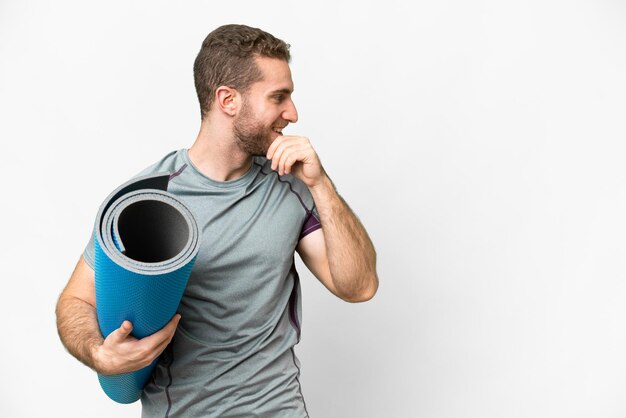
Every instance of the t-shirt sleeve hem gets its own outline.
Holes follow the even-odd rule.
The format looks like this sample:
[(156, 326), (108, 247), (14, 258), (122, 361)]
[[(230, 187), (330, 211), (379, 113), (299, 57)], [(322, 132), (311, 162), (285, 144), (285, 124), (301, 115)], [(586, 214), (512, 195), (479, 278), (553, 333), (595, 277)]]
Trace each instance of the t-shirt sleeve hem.
[(95, 269), (95, 261), (92, 256), (91, 254), (90, 254), (86, 251), (84, 251), (82, 255), (83, 258), (89, 266), (93, 269)]
[(309, 211), (308, 216), (304, 224), (298, 240), (304, 239), (304, 237), (318, 229), (323, 228), (318, 218), (313, 211)]

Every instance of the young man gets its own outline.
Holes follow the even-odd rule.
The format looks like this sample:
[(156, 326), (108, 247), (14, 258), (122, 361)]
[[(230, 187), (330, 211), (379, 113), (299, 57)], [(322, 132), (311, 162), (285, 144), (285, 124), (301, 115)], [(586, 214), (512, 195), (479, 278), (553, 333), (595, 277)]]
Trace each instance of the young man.
[(88, 244), (58, 302), (57, 317), (58, 331), (67, 350), (84, 363), (102, 374), (116, 374), (142, 369), (163, 353), (142, 397), (143, 416), (308, 417), (299, 382), (299, 364), (292, 348), (300, 341), (300, 287), (293, 256), (296, 250), (307, 267), (334, 294), (350, 303), (372, 299), (378, 287), (375, 250), (364, 228), (334, 188), (308, 138), (283, 135), (282, 130), (299, 119), (292, 99), (293, 85), (289, 65), (289, 45), (261, 30), (241, 25), (225, 25), (208, 34), (195, 61), (194, 76), (202, 114), (200, 133), (191, 148), (172, 152), (140, 174), (168, 171), (173, 174), (167, 190), (179, 196), (192, 210), (204, 239), (177, 314), (163, 329), (139, 341), (131, 336), (132, 324), (127, 320), (104, 340), (98, 328), (95, 307), (93, 238)]

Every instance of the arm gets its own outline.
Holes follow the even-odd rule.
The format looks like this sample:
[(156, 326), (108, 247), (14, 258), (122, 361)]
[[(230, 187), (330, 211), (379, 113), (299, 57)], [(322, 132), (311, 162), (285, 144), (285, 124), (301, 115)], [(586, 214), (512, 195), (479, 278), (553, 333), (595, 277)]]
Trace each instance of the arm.
[(174, 334), (181, 315), (176, 315), (164, 328), (154, 334), (139, 340), (131, 336), (132, 324), (128, 321), (124, 321), (118, 329), (112, 332), (105, 340), (100, 332), (97, 320), (95, 306), (95, 280), (94, 271), (81, 257), (67, 285), (60, 296), (56, 306), (57, 324), (59, 335), (65, 347), (72, 355), (85, 364), (96, 371), (103, 374), (116, 374), (138, 370), (149, 365), (167, 346)]
[(272, 160), (272, 168), (278, 170), (280, 175), (291, 172), (308, 186), (319, 213), (322, 230), (317, 230), (303, 238), (298, 245), (297, 250), (303, 261), (315, 276), (333, 293), (344, 300), (351, 302), (359, 302), (371, 299), (376, 293), (378, 286), (378, 277), (376, 271), (376, 255), (374, 247), (366, 231), (358, 219), (343, 199), (337, 193), (333, 184), (321, 166), (319, 159), (307, 138), (281, 136), (273, 142), (268, 151), (268, 158)]

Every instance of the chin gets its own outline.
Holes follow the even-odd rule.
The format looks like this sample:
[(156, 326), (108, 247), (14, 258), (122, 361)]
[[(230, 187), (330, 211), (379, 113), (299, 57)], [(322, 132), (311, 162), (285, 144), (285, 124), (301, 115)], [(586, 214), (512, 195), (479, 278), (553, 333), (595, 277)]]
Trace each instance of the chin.
[(270, 141), (264, 145), (260, 145), (257, 147), (252, 148), (254, 149), (249, 150), (249, 152), (251, 156), (255, 156), (266, 157), (268, 151), (272, 141)]

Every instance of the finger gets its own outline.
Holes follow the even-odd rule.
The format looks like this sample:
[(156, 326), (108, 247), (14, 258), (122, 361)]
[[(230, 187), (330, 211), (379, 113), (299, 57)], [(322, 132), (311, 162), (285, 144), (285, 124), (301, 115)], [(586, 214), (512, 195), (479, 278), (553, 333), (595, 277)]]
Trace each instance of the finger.
[[(292, 136), (280, 136), (275, 139), (268, 150), (267, 158), (274, 161), (284, 148), (298, 144), (298, 142), (302, 140), (302, 137)], [(275, 166), (271, 169), (276, 170)]]
[(288, 156), (290, 147), (287, 143), (282, 143), (276, 150), (273, 157), (272, 162), (273, 169), (278, 172), (279, 176), (283, 174), (282, 169), (281, 162), (285, 157), (286, 153)]
[(284, 153), (285, 150), (287, 145), (285, 142), (281, 142), (283, 143), (278, 144), (274, 150), (271, 159), (272, 162), (271, 167), (272, 170), (278, 170), (279, 168), (279, 164), (282, 153)]
[(272, 160), (273, 157), (276, 150), (280, 144), (284, 141), (285, 137), (286, 136), (278, 136), (272, 143), (268, 149), (268, 151), (266, 157), (268, 160)]
[(137, 352), (138, 354), (137, 361), (141, 363), (142, 367), (144, 367), (149, 364), (164, 351), (167, 346), (170, 342), (170, 338), (160, 342), (158, 345), (146, 347), (141, 346)]
[(181, 318), (181, 314), (175, 314), (170, 321), (164, 328), (169, 328), (167, 332), (172, 334), (170, 335), (173, 335), (179, 323)]
[[(272, 160), (272, 169), (279, 171), (279, 174), (282, 175), (284, 171), (281, 172), (281, 168), (284, 170), (284, 164), (285, 152), (288, 156), (293, 150), (299, 149), (298, 137), (293, 137), (289, 140), (287, 140), (278, 146), (274, 153)], [(283, 166), (281, 166), (281, 162), (283, 162)]]
[(292, 147), (289, 151), (289, 155), (285, 156), (284, 161), (280, 161), (283, 163), (283, 170), (285, 174), (290, 174), (294, 165), (299, 162), (304, 162), (306, 157), (307, 146), (302, 145)]
[(180, 320), (180, 315), (176, 315), (165, 327), (156, 333), (144, 338), (140, 342), (140, 349), (143, 353), (142, 358), (149, 363), (162, 353), (173, 338), (177, 326), (171, 327), (172, 324), (177, 325)]
[(173, 335), (167, 339), (162, 342), (156, 347), (154, 349), (154, 354), (152, 358), (153, 359), (162, 354), (162, 353), (172, 341)]
[(278, 159), (277, 169), (280, 176), (281, 174), (281, 177), (284, 173), (285, 163), (292, 151), (289, 149), (284, 149), (280, 155), (277, 159)]
[(283, 148), (279, 146), (277, 146), (274, 150), (271, 157), (271, 169), (273, 170), (277, 170), (280, 157), (281, 154), (283, 150)]
[(181, 317), (179, 314), (176, 314), (162, 329), (149, 336), (145, 337), (141, 340), (143, 346), (147, 347), (156, 347), (164, 341), (173, 336)]
[(292, 147), (285, 150), (281, 155), (279, 166), (279, 175), (287, 174), (291, 168), (291, 167), (298, 159), (298, 151)]
[(300, 142), (295, 142), (288, 148), (286, 148), (280, 158), (278, 166), (279, 166), (281, 170), (280, 174), (287, 174), (291, 173), (293, 165), (299, 162), (304, 162), (306, 158), (307, 146)]
[(131, 321), (125, 320), (120, 327), (114, 331), (107, 337), (116, 342), (120, 342), (126, 339), (132, 331), (133, 327)]
[(161, 334), (161, 338), (158, 339), (163, 341), (169, 339), (173, 336), (175, 332), (181, 317), (181, 315), (180, 314), (176, 314), (170, 321), (169, 323), (165, 325), (162, 329), (157, 332), (157, 334)]

